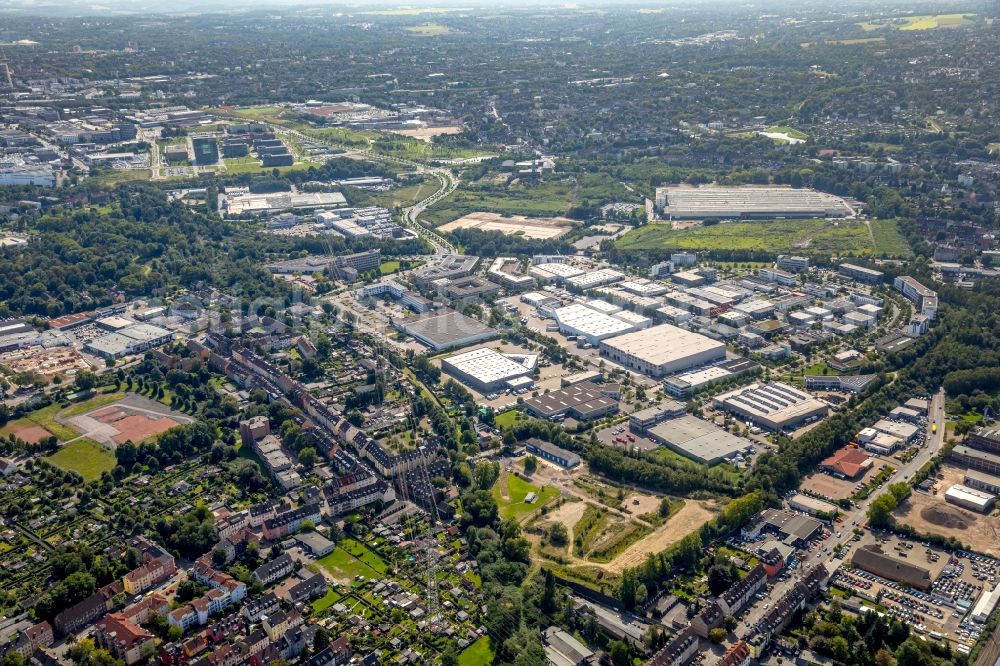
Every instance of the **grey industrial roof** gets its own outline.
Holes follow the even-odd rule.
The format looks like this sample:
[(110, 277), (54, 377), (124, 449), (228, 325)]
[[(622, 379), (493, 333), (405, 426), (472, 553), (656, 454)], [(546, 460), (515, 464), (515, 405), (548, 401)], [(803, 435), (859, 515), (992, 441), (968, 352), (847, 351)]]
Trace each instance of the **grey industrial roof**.
[(711, 461), (725, 458), (750, 446), (751, 442), (730, 433), (709, 422), (690, 415), (685, 415), (660, 424), (650, 429), (650, 434), (687, 454), (693, 458), (705, 461)]
[(478, 321), (453, 310), (444, 310), (431, 314), (409, 318), (401, 322), (405, 329), (413, 335), (423, 338), (435, 346), (441, 347), (452, 345), (466, 339), (479, 337), (490, 333), (497, 334), (496, 330)]

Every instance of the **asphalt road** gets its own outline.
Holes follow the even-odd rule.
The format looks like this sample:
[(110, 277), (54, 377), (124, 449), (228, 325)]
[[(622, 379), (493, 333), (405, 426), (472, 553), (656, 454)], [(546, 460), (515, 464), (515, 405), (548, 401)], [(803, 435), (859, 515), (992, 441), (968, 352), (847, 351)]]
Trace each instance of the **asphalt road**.
[[(880, 493), (876, 492), (860, 502), (851, 510), (844, 513), (842, 522), (833, 524), (831, 537), (820, 542), (814, 551), (807, 551), (799, 566), (788, 579), (775, 582), (768, 592), (765, 599), (756, 603), (735, 632), (740, 636), (751, 633), (751, 628), (760, 621), (777, 600), (781, 597), (816, 564), (825, 562), (831, 572), (840, 566), (853, 550), (851, 539), (854, 528), (867, 523), (867, 510), (870, 503)], [(913, 459), (899, 467), (889, 481), (894, 482), (911, 480), (918, 470), (940, 451), (945, 439), (944, 409), (945, 405), (944, 389), (940, 389), (932, 398), (928, 414), (928, 432), (930, 436), (927, 442)], [(837, 543), (847, 544), (840, 557), (835, 558), (832, 554)], [(930, 423), (937, 421), (937, 433), (930, 433)], [(842, 534), (842, 538), (836, 538), (838, 533)]]

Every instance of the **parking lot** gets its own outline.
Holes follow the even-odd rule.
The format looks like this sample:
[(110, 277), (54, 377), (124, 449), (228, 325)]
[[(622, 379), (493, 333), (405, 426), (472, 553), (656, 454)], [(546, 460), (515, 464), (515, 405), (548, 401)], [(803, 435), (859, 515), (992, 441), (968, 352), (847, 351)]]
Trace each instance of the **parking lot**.
[(930, 590), (922, 591), (846, 565), (837, 572), (834, 581), (837, 587), (885, 609), (887, 613), (911, 625), (915, 631), (932, 639), (945, 639), (970, 647), (976, 642), (983, 627), (968, 617), (971, 609), (982, 594), (991, 590), (996, 583), (1000, 561), (986, 556), (959, 551), (950, 553), (927, 543), (905, 539), (890, 533), (867, 533), (856, 543), (858, 547), (871, 544), (879, 544), (887, 555), (899, 558), (929, 571), (933, 582)]
[(648, 437), (631, 431), (628, 426), (627, 420), (625, 421), (603, 429), (597, 432), (597, 438), (601, 443), (629, 450), (648, 451), (656, 449), (659, 445)]
[[(877, 457), (872, 457), (872, 467), (856, 480), (838, 478), (829, 473), (817, 471), (802, 481), (802, 489), (827, 498), (831, 500), (848, 499), (856, 492), (873, 480), (883, 468), (891, 463), (885, 459)], [(898, 467), (898, 462), (892, 467)]]

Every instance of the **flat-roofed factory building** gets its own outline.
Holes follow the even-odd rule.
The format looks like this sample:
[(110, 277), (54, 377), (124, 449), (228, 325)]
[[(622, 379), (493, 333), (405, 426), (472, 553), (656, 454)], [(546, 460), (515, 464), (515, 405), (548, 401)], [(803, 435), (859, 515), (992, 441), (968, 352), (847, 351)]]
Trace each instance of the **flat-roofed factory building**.
[(853, 554), (852, 563), (854, 567), (892, 581), (903, 583), (917, 589), (926, 591), (930, 589), (932, 584), (932, 578), (930, 572), (926, 569), (885, 554), (879, 545), (869, 545), (858, 548)]
[(765, 384), (757, 383), (716, 396), (713, 401), (717, 408), (724, 409), (756, 424), (772, 430), (780, 430), (795, 426), (808, 420), (825, 416), (828, 412), (828, 406), (804, 392), (781, 382), (773, 382)]
[(839, 197), (807, 188), (799, 188), (764, 186), (751, 186), (729, 187), (712, 185), (699, 187), (682, 186), (659, 188), (656, 194), (668, 219), (702, 219), (711, 217), (749, 219), (846, 217), (853, 215), (854, 211)]
[(530, 453), (568, 469), (578, 466), (582, 460), (577, 454), (545, 441), (535, 438), (530, 438), (525, 443), (526, 450)]
[(660, 377), (726, 359), (726, 345), (701, 334), (691, 332), (669, 324), (662, 324), (645, 329), (603, 340), (600, 345), (600, 355), (622, 366), (653, 377)]
[(511, 381), (523, 377), (530, 377), (536, 365), (537, 357), (533, 355), (507, 355), (490, 348), (481, 348), (457, 354), (442, 360), (442, 370), (466, 385), (482, 393), (494, 391), (508, 386)]
[(494, 338), (499, 335), (496, 330), (458, 312), (453, 310), (440, 310), (435, 312), (411, 317), (393, 322), (394, 327), (418, 340), (435, 351), (442, 351), (466, 346)]
[(982, 514), (987, 514), (991, 512), (995, 506), (997, 497), (990, 493), (960, 484), (954, 484), (945, 491), (944, 497), (947, 502)]
[(530, 414), (543, 419), (552, 419), (567, 416), (580, 420), (591, 420), (619, 411), (619, 401), (600, 386), (588, 381), (584, 381), (525, 400), (523, 406)]
[(712, 465), (735, 456), (753, 445), (750, 441), (734, 435), (710, 422), (688, 415), (684, 415), (661, 423), (648, 429), (647, 434), (651, 439), (684, 456), (703, 464)]

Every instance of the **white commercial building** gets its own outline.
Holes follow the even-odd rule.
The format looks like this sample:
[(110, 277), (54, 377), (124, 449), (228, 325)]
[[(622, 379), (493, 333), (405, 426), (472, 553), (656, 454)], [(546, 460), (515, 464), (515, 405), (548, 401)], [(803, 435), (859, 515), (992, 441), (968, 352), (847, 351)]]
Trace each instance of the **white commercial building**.
[(575, 267), (566, 263), (556, 263), (544, 263), (531, 266), (528, 271), (529, 275), (543, 282), (555, 282), (560, 283), (570, 278), (584, 274), (583, 270)]
[(726, 345), (702, 335), (684, 330), (670, 324), (663, 324), (601, 342), (601, 355), (620, 365), (654, 377), (661, 377), (726, 358)]
[(622, 320), (594, 309), (583, 304), (573, 304), (555, 310), (554, 315), (559, 327), (559, 331), (565, 335), (572, 335), (580, 337), (595, 346), (604, 339), (624, 334), (634, 330), (633, 326)]
[(607, 268), (589, 272), (576, 276), (571, 277), (566, 279), (566, 283), (570, 286), (583, 290), (599, 287), (621, 281), (625, 276), (625, 274), (617, 270)]
[(761, 219), (784, 217), (845, 217), (853, 214), (853, 210), (839, 197), (806, 188), (798, 188), (767, 186), (741, 186), (737, 187), (707, 186), (699, 187), (679, 186), (658, 189), (656, 195), (669, 219), (702, 219), (712, 217), (726, 218)]
[(537, 355), (512, 355), (504, 354), (490, 348), (480, 348), (442, 359), (442, 370), (474, 389), (483, 393), (497, 390), (509, 386), (510, 381), (531, 375), (537, 364)]
[(1000, 601), (1000, 583), (991, 590), (985, 589), (971, 612), (970, 617), (974, 622), (981, 624), (985, 623), (994, 609)]
[(954, 484), (947, 489), (944, 495), (946, 501), (950, 503), (979, 513), (986, 514), (991, 512), (995, 505), (997, 497), (984, 491), (975, 489), (961, 484)]

